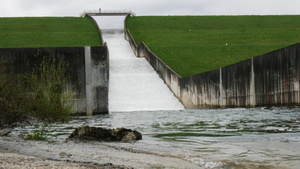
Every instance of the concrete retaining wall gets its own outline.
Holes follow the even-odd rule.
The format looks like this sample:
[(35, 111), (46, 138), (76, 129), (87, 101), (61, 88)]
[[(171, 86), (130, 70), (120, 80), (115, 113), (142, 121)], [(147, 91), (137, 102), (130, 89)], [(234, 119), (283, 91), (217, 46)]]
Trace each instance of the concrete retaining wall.
[(299, 97), (299, 84), (300, 62), (300, 44), (297, 44), (290, 46), (268, 53), (264, 55), (253, 58), (253, 62), (255, 78), (255, 87), (256, 101), (256, 105), (289, 105), (294, 104), (299, 105), (300, 102)]
[(67, 82), (66, 86), (77, 86), (77, 100), (74, 109), (74, 114), (86, 114), (90, 115), (99, 114), (107, 114), (108, 112), (108, 63), (108, 53), (107, 46), (88, 46), (86, 47), (56, 47), (34, 48), (0, 48), (0, 61), (5, 61), (8, 73), (15, 73), (17, 74), (27, 72), (34, 64), (39, 65), (42, 61), (44, 56), (47, 56), (57, 58), (62, 58), (65, 62), (69, 62), (71, 70), (70, 74), (71, 78), (69, 82)]
[(300, 105), (299, 85), (300, 63), (300, 44), (296, 44), (259, 56), (222, 68), (199, 74), (182, 78), (152, 52), (143, 42), (138, 47), (136, 44), (129, 30), (125, 29), (125, 37), (129, 42), (134, 52), (137, 57), (145, 57), (151, 65), (158, 73), (175, 95), (183, 104), (186, 108), (241, 107), (269, 106), (280, 105)]

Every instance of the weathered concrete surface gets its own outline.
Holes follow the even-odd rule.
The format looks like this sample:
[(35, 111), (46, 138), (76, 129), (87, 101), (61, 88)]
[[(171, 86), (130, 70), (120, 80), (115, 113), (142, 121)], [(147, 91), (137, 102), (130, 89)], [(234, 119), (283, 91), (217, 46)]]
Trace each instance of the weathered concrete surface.
[(250, 98), (251, 94), (250, 92), (251, 74), (251, 60), (247, 60), (222, 68), (220, 72), (222, 77), (222, 81), (221, 88), (220, 92), (222, 92), (222, 98), (219, 98), (222, 100), (222, 104), (219, 106), (230, 107), (236, 107), (255, 106), (250, 104)]
[(109, 110), (108, 109), (108, 91), (109, 85), (108, 87), (109, 77), (109, 55), (108, 50), (106, 44), (104, 44), (105, 45), (104, 47), (100, 47), (92, 46), (91, 49), (91, 63), (92, 67), (91, 71), (92, 77), (92, 92), (93, 104), (92, 102), (93, 108), (93, 115), (98, 114), (108, 114)]
[(182, 78), (177, 74), (153, 53), (150, 50), (143, 42), (139, 45), (136, 44), (129, 30), (125, 30), (125, 37), (129, 42), (133, 51), (137, 57), (145, 57), (148, 61), (161, 77), (176, 96), (183, 104), (187, 108), (227, 107), (246, 107), (265, 106), (284, 105), (288, 106), (293, 105), (300, 105), (299, 83), (300, 65), (300, 44), (293, 45), (234, 64), (226, 67), (195, 75)]
[(299, 98), (299, 84), (300, 62), (300, 44), (295, 44), (257, 57), (253, 58), (254, 65), (255, 79), (255, 84), (256, 92), (255, 90), (256, 98), (256, 105), (260, 106), (261, 105), (299, 105), (300, 101)]
[(219, 105), (220, 89), (219, 85), (220, 79), (220, 75), (219, 70), (215, 70), (213, 71), (200, 74), (179, 79), (181, 96), (180, 98), (184, 105), (188, 108), (198, 108), (198, 105), (201, 105), (201, 107), (206, 107), (217, 106)]
[[(88, 111), (90, 114), (104, 114), (108, 113), (108, 54), (106, 46), (93, 46), (91, 47), (51, 47), (29, 48), (0, 48), (0, 60), (5, 62), (7, 73), (19, 74), (30, 71), (34, 65), (40, 65), (44, 56), (54, 57), (57, 60), (61, 59), (66, 62), (70, 63), (70, 81), (67, 82), (66, 87), (71, 88), (75, 86), (76, 88), (76, 96), (77, 100), (74, 106), (74, 112), (77, 114), (87, 114)], [(91, 60), (87, 65), (86, 60)], [(91, 91), (88, 96), (87, 91)], [(88, 65), (89, 69), (85, 69)]]

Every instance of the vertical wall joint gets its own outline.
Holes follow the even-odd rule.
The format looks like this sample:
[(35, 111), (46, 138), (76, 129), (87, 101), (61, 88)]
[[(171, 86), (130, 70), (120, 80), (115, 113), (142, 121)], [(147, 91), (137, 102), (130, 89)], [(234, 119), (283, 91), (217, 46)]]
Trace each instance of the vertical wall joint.
[(256, 105), (256, 101), (255, 86), (255, 80), (254, 67), (253, 58), (251, 58), (251, 72), (250, 87), (250, 105), (251, 107), (255, 107)]
[(88, 116), (89, 116), (93, 115), (92, 110), (92, 82), (91, 65), (91, 50), (90, 46), (85, 46), (85, 68), (86, 86), (86, 112)]

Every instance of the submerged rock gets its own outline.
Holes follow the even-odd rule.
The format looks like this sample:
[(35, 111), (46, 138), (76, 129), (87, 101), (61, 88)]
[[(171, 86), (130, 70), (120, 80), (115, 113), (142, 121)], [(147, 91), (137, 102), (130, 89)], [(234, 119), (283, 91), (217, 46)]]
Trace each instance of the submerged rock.
[(4, 132), (0, 132), (0, 136), (7, 136), (12, 132), (10, 131), (2, 131)]
[(118, 141), (125, 142), (129, 142), (142, 139), (142, 134), (134, 130), (123, 128), (112, 129), (108, 129), (100, 127), (99, 127), (82, 126), (77, 128), (72, 132), (68, 138), (68, 140), (72, 140), (76, 139), (79, 140), (98, 141), (104, 141), (111, 142)]

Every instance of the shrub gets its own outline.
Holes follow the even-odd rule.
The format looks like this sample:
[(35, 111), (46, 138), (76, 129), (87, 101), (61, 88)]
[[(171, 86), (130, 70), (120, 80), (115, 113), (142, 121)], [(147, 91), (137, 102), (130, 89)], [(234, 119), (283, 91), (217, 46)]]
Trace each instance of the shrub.
[(44, 122), (49, 123), (68, 120), (74, 104), (75, 98), (74, 100), (75, 95), (73, 91), (74, 87), (68, 87), (70, 67), (69, 63), (49, 57), (44, 57), (42, 62), (38, 65), (33, 66), (32, 70), (26, 74), (22, 75), (10, 74), (6, 69), (5, 62), (0, 62), (0, 126), (7, 124), (11, 124), (15, 122), (23, 121), (28, 114), (29, 114)]
[[(67, 63), (62, 60), (57, 60), (54, 58), (44, 57), (42, 63), (34, 68), (31, 73), (27, 76), (30, 95), (28, 103), (28, 111), (33, 115), (39, 119), (46, 122), (64, 121), (67, 120), (72, 110), (74, 103), (74, 93), (68, 88), (66, 84), (70, 78), (69, 74), (70, 68), (69, 63)], [(65, 88), (65, 90), (62, 89)]]
[(33, 134), (30, 134), (26, 135), (25, 139), (28, 140), (47, 140), (48, 138), (46, 134), (46, 131), (44, 126), (41, 130), (35, 131), (34, 130)]
[(6, 69), (5, 62), (1, 62), (0, 65), (0, 126), (4, 125), (5, 124), (11, 124), (15, 122), (23, 121), (25, 118), (25, 96), (26, 90), (24, 90), (24, 86), (22, 78), (22, 76), (9, 74), (6, 71)]

